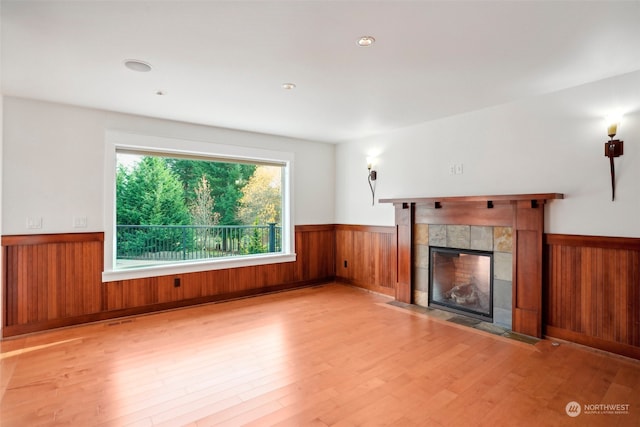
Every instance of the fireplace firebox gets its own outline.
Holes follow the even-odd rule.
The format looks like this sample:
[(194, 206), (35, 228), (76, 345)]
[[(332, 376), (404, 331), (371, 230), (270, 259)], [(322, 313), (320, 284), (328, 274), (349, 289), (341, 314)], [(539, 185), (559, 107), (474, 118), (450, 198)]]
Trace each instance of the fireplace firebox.
[(493, 322), (493, 252), (437, 247), (430, 247), (429, 305), (449, 311), (465, 315), (489, 322)]

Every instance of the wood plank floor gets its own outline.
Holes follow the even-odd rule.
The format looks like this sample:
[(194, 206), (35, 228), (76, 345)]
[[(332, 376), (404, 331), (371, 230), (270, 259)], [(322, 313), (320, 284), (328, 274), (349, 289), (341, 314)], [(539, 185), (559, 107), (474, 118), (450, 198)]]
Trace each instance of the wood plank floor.
[[(76, 426), (348, 426), (371, 425), (420, 426), (640, 426), (640, 362), (564, 344), (554, 348), (547, 340), (531, 346), (387, 305), (387, 298), (346, 286), (332, 284), (305, 289), (49, 332), (0, 343), (0, 426)], [(572, 400), (584, 404), (628, 404), (628, 414), (584, 414), (569, 418), (564, 408)]]

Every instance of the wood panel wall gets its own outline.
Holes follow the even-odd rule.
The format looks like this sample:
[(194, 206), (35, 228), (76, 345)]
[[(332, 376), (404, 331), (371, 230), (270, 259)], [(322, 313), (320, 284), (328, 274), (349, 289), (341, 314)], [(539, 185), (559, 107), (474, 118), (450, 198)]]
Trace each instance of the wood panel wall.
[(356, 225), (336, 225), (335, 233), (336, 245), (335, 270), (337, 280), (356, 286), (395, 297), (396, 271), (396, 254), (395, 227), (364, 226)]
[[(101, 278), (103, 267), (103, 233), (85, 233), (17, 236), (4, 236), (1, 241), (4, 248), (4, 321), (3, 333), (5, 337), (70, 325), (208, 302), (228, 299), (329, 281), (335, 279), (335, 225), (308, 225), (296, 227), (295, 233), (297, 258), (296, 262), (247, 267), (102, 283)], [(176, 279), (181, 283), (176, 288)]]
[(33, 324), (43, 324), (61, 318), (66, 318), (99, 312), (101, 308), (100, 281), (103, 263), (103, 233), (80, 233), (76, 234), (27, 236), (3, 236), (5, 276), (5, 326)]
[(546, 248), (545, 255), (545, 332), (547, 336), (563, 339), (640, 359), (640, 239), (546, 234), (545, 239)]
[[(4, 236), (4, 336), (11, 336), (58, 327), (285, 289), (336, 280), (399, 298), (397, 291), (399, 254), (396, 227), (377, 227), (350, 225), (310, 225), (296, 227), (296, 262), (102, 283), (103, 255), (103, 233), (81, 233), (50, 235)], [(560, 235), (549, 234), (544, 237), (543, 297), (543, 334), (640, 359), (640, 239)]]

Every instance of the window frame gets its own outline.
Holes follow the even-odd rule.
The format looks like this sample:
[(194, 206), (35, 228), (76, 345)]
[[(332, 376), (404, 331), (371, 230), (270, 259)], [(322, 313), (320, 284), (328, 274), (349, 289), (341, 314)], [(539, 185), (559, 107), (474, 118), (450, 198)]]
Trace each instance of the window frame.
[[(105, 220), (104, 267), (101, 281), (106, 282), (232, 268), (290, 262), (296, 261), (293, 213), (293, 180), (294, 154), (289, 152), (182, 139), (130, 133), (121, 131), (107, 130), (105, 136)], [(194, 160), (231, 161), (278, 165), (283, 167), (282, 210), (282, 252), (258, 254), (190, 261), (182, 261), (174, 263), (123, 269), (115, 269), (116, 251), (116, 171), (117, 163), (116, 154), (119, 150), (166, 157), (193, 158)]]

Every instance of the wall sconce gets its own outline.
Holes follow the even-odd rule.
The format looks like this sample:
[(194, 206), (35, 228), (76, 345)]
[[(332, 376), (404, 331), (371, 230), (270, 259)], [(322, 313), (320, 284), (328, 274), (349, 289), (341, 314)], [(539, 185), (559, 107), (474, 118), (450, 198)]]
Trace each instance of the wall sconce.
[(367, 157), (368, 180), (368, 183), (371, 191), (372, 197), (372, 206), (376, 205), (375, 204), (375, 194), (377, 175), (377, 171), (373, 169), (375, 165), (375, 159), (371, 158), (372, 157)]
[(616, 135), (620, 120), (619, 118), (607, 118), (607, 133), (610, 139), (609, 141), (605, 142), (605, 156), (609, 157), (612, 193), (612, 201), (615, 201), (615, 173), (614, 158), (623, 155), (623, 140), (615, 140), (612, 138)]

